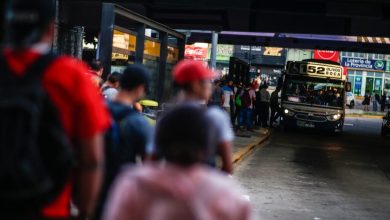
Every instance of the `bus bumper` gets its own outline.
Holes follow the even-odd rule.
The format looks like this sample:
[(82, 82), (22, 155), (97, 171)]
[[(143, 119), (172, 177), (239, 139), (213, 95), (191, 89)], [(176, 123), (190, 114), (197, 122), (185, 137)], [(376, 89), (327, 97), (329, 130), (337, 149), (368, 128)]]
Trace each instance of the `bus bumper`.
[(338, 133), (343, 131), (344, 122), (343, 118), (336, 121), (331, 121), (319, 122), (300, 120), (296, 119), (295, 117), (283, 116), (282, 119), (282, 123), (285, 127), (289, 128), (306, 129), (313, 129), (323, 131), (327, 131), (334, 132)]

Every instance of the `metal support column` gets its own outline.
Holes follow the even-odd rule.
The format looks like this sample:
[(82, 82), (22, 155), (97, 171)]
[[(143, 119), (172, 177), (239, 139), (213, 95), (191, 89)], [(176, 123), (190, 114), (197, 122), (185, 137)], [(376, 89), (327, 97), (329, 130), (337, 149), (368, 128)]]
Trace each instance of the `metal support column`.
[(184, 59), (185, 55), (185, 51), (186, 39), (179, 38), (177, 39), (178, 43), (177, 44), (179, 52), (178, 57), (179, 61), (180, 60)]
[(112, 48), (113, 42), (113, 30), (115, 19), (115, 11), (114, 4), (108, 3), (103, 3), (102, 11), (101, 30), (99, 42), (99, 57), (98, 57), (102, 64), (104, 68), (103, 77), (105, 78), (111, 71)]
[(142, 64), (143, 62), (144, 51), (145, 37), (145, 28), (146, 28), (145, 24), (138, 24), (137, 27), (137, 31), (136, 46), (135, 59), (135, 63), (137, 63)]
[(168, 34), (164, 32), (160, 32), (160, 41), (161, 47), (160, 51), (159, 70), (158, 84), (157, 91), (157, 99), (159, 102), (162, 101), (164, 93), (164, 88), (166, 72), (166, 67), (168, 52)]
[(212, 69), (216, 69), (216, 59), (217, 53), (218, 37), (218, 33), (214, 31), (212, 33), (212, 39), (211, 52), (210, 61), (211, 67)]

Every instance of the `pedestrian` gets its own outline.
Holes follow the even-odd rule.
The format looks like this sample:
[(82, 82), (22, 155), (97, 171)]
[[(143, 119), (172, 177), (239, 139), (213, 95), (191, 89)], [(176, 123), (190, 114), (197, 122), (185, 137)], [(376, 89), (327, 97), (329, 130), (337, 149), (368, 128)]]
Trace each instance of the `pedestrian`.
[(201, 219), (214, 220), (246, 220), (251, 219), (252, 215), (249, 202), (242, 197), (243, 193), (241, 188), (233, 179), (222, 173), (203, 164), (213, 150), (212, 142), (215, 132), (207, 110), (197, 105), (183, 105), (173, 109), (162, 117), (157, 124), (155, 139), (155, 143), (158, 153), (166, 162), (165, 164), (155, 163), (150, 163), (143, 166), (125, 169), (116, 182), (110, 194), (103, 220), (124, 220), (128, 219), (147, 220), (157, 219), (162, 220), (180, 219), (191, 220)]
[(102, 89), (101, 89), (103, 97), (108, 100), (113, 100), (116, 96), (118, 93), (119, 86), (120, 82), (121, 74), (117, 72), (113, 72), (115, 73), (111, 73), (108, 77), (107, 80), (102, 87)]
[(281, 115), (281, 108), (279, 104), (279, 92), (281, 91), (281, 87), (278, 86), (275, 91), (274, 91), (271, 93), (270, 102), (271, 113), (270, 118), (270, 126), (273, 126), (273, 123), (276, 123), (276, 121)]
[(103, 75), (103, 66), (99, 60), (95, 60), (94, 58), (89, 64), (90, 69), (89, 71), (91, 79), (93, 83), (97, 88), (101, 88), (103, 84), (102, 73)]
[(147, 90), (150, 80), (150, 74), (144, 66), (140, 65), (131, 65), (125, 69), (120, 81), (120, 87), (121, 89), (115, 99), (109, 103), (109, 107), (114, 123), (106, 135), (105, 142), (105, 176), (101, 193), (95, 215), (95, 219), (100, 219), (107, 196), (108, 191), (123, 165), (128, 164), (135, 164), (137, 159), (143, 160), (151, 150), (152, 138), (152, 128), (146, 118), (134, 108), (135, 103), (142, 98)]
[(385, 111), (386, 103), (386, 94), (384, 90), (381, 97), (381, 112), (384, 112)]
[[(211, 81), (215, 76), (213, 72), (198, 61), (187, 60), (183, 60), (176, 65), (173, 70), (173, 78), (175, 83), (179, 88), (179, 93), (181, 96), (178, 100), (178, 104), (191, 103), (203, 106), (206, 108), (206, 101), (210, 99), (212, 91)], [(213, 124), (218, 132), (215, 136), (215, 144), (214, 148), (216, 153), (205, 162), (212, 166), (216, 167), (215, 157), (220, 157), (222, 164), (221, 170), (231, 174), (233, 170), (232, 157), (232, 148), (234, 136), (229, 118), (229, 117), (224, 111), (219, 108), (212, 107), (207, 109), (207, 112), (210, 116), (211, 124)]]
[(252, 110), (254, 106), (254, 104), (256, 100), (256, 96), (255, 91), (252, 86), (253, 85), (249, 83), (244, 90), (242, 96), (241, 95), (242, 108), (240, 112), (240, 117), (239, 121), (240, 121), (239, 127), (242, 127), (244, 122), (244, 117), (246, 121), (246, 129), (249, 131), (253, 131), (252, 126)]
[(269, 115), (270, 101), (270, 95), (267, 89), (268, 89), (268, 85), (267, 84), (263, 84), (260, 88), (260, 102), (259, 102), (261, 122), (261, 127), (265, 128), (269, 127), (268, 122)]
[(213, 91), (211, 98), (208, 104), (208, 106), (213, 106), (222, 107), (224, 103), (224, 92), (220, 85), (220, 81), (219, 80), (215, 80), (214, 82)]
[(237, 130), (239, 126), (239, 117), (242, 107), (242, 98), (243, 90), (242, 83), (239, 83), (235, 92), (235, 109), (233, 117), (233, 127)]
[(375, 112), (377, 111), (377, 107), (378, 103), (381, 103), (380, 97), (378, 93), (376, 93), (374, 94), (373, 103), (373, 111)]
[(365, 111), (369, 111), (369, 107), (371, 100), (371, 95), (369, 90), (366, 90), (366, 91), (363, 102), (362, 101), (363, 106), (363, 110)]
[(222, 86), (224, 97), (224, 101), (223, 106), (224, 110), (228, 113), (229, 117), (230, 117), (232, 111), (231, 110), (231, 106), (232, 102), (234, 99), (234, 95), (233, 90), (230, 85), (230, 80), (229, 82), (225, 82), (223, 88)]
[(5, 40), (5, 47), (0, 56), (0, 90), (2, 95), (0, 99), (1, 123), (0, 146), (1, 150), (0, 159), (0, 181), (1, 185), (0, 194), (0, 219), (70, 219), (70, 204), (72, 200), (78, 210), (78, 219), (86, 219), (90, 218), (94, 208), (100, 187), (103, 174), (103, 134), (110, 125), (109, 113), (104, 104), (104, 100), (85, 74), (88, 70), (87, 66), (81, 62), (70, 57), (53, 55), (51, 46), (54, 39), (55, 19), (55, 7), (52, 0), (37, 0), (31, 1), (15, 0), (8, 3), (7, 10)]

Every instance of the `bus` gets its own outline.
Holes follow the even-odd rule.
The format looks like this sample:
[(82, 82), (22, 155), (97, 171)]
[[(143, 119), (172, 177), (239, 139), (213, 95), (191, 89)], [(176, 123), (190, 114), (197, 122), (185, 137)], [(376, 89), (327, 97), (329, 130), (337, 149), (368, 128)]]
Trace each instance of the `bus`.
[(289, 61), (286, 66), (286, 70), (283, 76), (283, 80), (281, 100), (282, 114), (282, 122), (287, 131), (292, 128), (305, 128), (328, 131), (340, 134), (343, 130), (345, 113), (346, 99), (346, 93), (351, 90), (351, 84), (346, 81), (346, 75), (344, 75), (343, 67), (338, 63), (330, 61), (316, 60), (312, 59), (294, 62)]

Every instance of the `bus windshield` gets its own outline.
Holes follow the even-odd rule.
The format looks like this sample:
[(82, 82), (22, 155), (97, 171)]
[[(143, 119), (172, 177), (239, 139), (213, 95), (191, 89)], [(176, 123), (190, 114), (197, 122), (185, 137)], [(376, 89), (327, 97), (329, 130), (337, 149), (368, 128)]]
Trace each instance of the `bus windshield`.
[(284, 86), (284, 90), (282, 99), (286, 102), (290, 102), (309, 105), (323, 106), (338, 107), (342, 108), (344, 101), (344, 86), (343, 81), (335, 80), (330, 80), (318, 78), (300, 77), (292, 77), (286, 76), (286, 80)]

